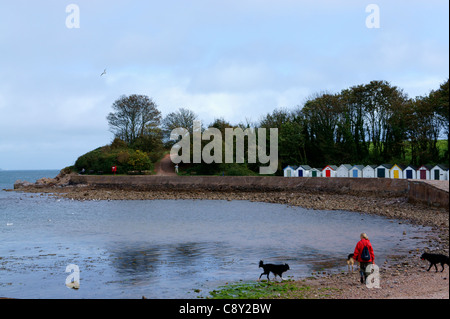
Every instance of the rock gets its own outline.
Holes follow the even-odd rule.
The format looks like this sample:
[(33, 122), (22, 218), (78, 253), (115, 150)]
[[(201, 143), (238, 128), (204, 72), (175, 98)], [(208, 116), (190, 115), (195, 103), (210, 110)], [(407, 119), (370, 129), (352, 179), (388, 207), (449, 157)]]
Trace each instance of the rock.
[(56, 180), (52, 178), (42, 178), (38, 180), (37, 180), (35, 184), (35, 186), (54, 186), (56, 184)]
[(14, 189), (20, 189), (28, 187), (33, 186), (33, 184), (29, 182), (25, 181), (17, 180), (14, 184)]

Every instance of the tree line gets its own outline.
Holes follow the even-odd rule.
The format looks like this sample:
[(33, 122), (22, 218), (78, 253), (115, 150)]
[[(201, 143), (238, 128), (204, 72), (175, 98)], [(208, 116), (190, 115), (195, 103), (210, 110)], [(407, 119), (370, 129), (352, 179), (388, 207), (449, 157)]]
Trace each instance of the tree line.
[[(315, 167), (323, 167), (328, 164), (375, 164), (390, 163), (418, 165), (449, 162), (448, 146), (449, 124), (449, 86), (448, 80), (436, 90), (432, 91), (426, 96), (410, 98), (400, 89), (384, 81), (373, 81), (368, 84), (355, 86), (334, 94), (330, 93), (322, 93), (312, 96), (301, 106), (292, 111), (284, 110), (276, 110), (262, 119), (261, 125), (266, 127), (275, 126), (280, 129), (280, 159), (283, 166), (290, 163), (305, 164)], [(439, 140), (446, 140), (445, 145)]]
[[(307, 164), (313, 167), (322, 168), (329, 164), (376, 164), (389, 163), (417, 165), (443, 163), (448, 165), (449, 159), (448, 147), (449, 125), (449, 85), (448, 80), (425, 96), (410, 98), (399, 88), (385, 81), (373, 81), (367, 84), (354, 86), (337, 93), (323, 92), (312, 95), (302, 104), (290, 109), (276, 109), (260, 118), (255, 124), (248, 121), (233, 124), (222, 118), (217, 118), (211, 123), (202, 128), (215, 127), (224, 134), (225, 128), (278, 128), (278, 174), (282, 174), (282, 169), (287, 165)], [(107, 117), (109, 127), (115, 138), (111, 145), (95, 150), (97, 154), (109, 154), (110, 161), (105, 166), (120, 159), (126, 169), (133, 169), (133, 165), (139, 157), (140, 169), (149, 169), (152, 164), (142, 165), (142, 163), (155, 163), (176, 141), (170, 141), (170, 132), (177, 127), (182, 127), (192, 131), (194, 121), (199, 119), (198, 115), (186, 108), (181, 108), (169, 114), (163, 118), (155, 102), (145, 95), (123, 95), (112, 104), (113, 111)], [(200, 174), (248, 175), (257, 173), (259, 165), (247, 163), (239, 164), (213, 164), (199, 163), (183, 165), (183, 171)], [(74, 166), (79, 169), (83, 166), (92, 166), (97, 157), (90, 152), (79, 158)], [(90, 153), (90, 162), (85, 160)], [(115, 155), (110, 154), (113, 149)]]

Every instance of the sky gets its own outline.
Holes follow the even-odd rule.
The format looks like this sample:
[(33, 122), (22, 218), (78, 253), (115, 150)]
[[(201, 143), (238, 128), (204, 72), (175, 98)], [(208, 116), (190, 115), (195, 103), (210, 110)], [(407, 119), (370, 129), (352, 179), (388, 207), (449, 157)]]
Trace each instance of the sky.
[[(153, 99), (164, 116), (183, 107), (194, 111), (205, 126), (221, 117), (233, 124), (249, 121), (256, 122), (263, 116), (278, 108), (292, 109), (303, 104), (313, 94), (325, 91), (335, 93), (355, 85), (366, 84), (373, 80), (384, 80), (401, 89), (410, 97), (423, 96), (436, 89), (449, 78), (449, 2), (445, 0), (418, 1), (344, 0), (301, 1), (297, 0), (129, 0), (125, 1), (111, 0), (38, 0), (0, 0), (0, 168), (5, 170), (24, 169), (60, 169), (72, 165), (80, 155), (111, 142), (113, 138), (106, 119), (113, 103), (122, 95), (143, 94)], [(100, 75), (106, 67), (106, 75)]]

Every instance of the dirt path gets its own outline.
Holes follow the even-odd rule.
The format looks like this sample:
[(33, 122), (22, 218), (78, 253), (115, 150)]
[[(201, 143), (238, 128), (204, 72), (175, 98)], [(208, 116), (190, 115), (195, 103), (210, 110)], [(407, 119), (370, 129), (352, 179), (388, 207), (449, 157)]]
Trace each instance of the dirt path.
[(156, 175), (161, 176), (176, 176), (174, 165), (171, 160), (170, 158), (170, 154), (166, 154), (159, 162), (155, 164), (155, 167)]

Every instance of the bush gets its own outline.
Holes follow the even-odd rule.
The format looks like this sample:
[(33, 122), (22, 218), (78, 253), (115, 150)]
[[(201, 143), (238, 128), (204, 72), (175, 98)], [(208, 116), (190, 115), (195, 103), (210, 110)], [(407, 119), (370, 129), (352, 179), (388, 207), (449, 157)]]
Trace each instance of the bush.
[(87, 173), (92, 172), (97, 173), (101, 172), (106, 173), (112, 173), (111, 167), (116, 165), (118, 174), (125, 174), (130, 171), (137, 171), (139, 172), (153, 169), (153, 165), (146, 153), (139, 150), (135, 150), (127, 148), (119, 147), (117, 142), (115, 147), (109, 146), (100, 147), (81, 156), (76, 161), (74, 166), (76, 171), (80, 171), (84, 168)]
[(130, 165), (130, 170), (134, 171), (138, 171), (141, 172), (145, 170), (149, 170), (151, 168), (152, 164), (147, 154), (139, 150), (137, 150), (132, 153), (131, 152), (128, 162), (129, 167)]
[(111, 144), (111, 149), (122, 149), (127, 148), (127, 143), (124, 141), (116, 137)]
[(216, 175), (223, 176), (221, 175), (232, 176), (255, 176), (260, 174), (253, 171), (244, 163), (226, 163), (218, 164), (214, 163), (208, 164), (203, 163), (199, 164), (191, 164), (183, 165), (182, 168), (181, 174), (192, 175)]
[(247, 168), (248, 167), (244, 164), (239, 164), (235, 163), (233, 164), (228, 164), (224, 171), (224, 174), (230, 176), (249, 176), (258, 175), (258, 174), (254, 172)]

